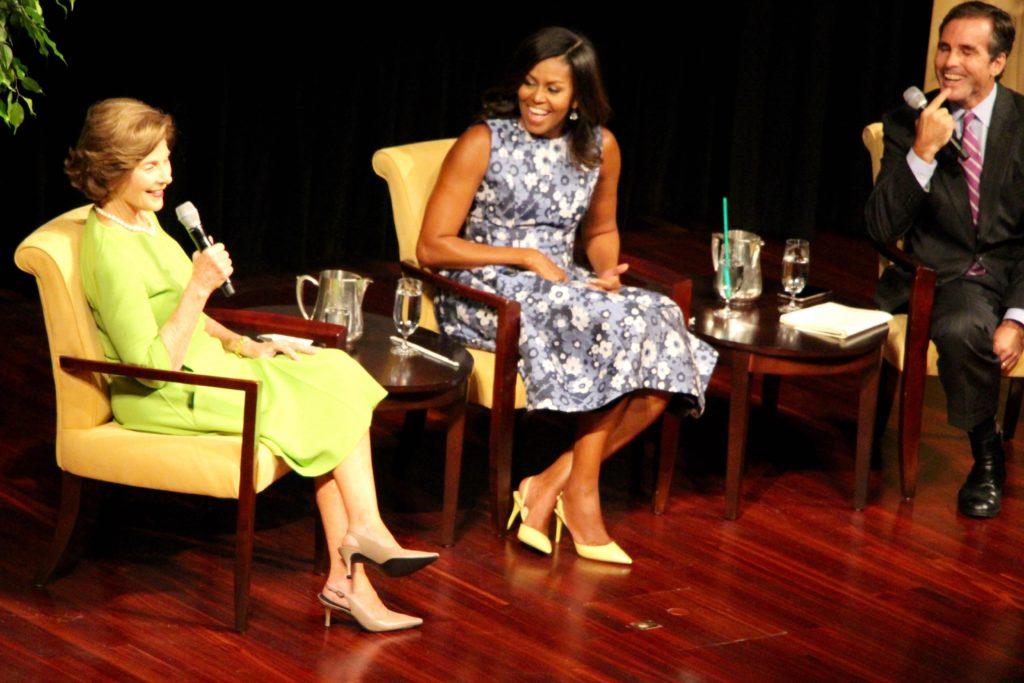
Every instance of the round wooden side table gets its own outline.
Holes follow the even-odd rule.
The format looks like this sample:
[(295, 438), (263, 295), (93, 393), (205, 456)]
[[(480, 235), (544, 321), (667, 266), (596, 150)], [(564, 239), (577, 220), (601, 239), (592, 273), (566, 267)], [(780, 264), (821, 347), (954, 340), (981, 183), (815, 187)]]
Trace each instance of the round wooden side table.
[(691, 331), (720, 351), (721, 359), (731, 362), (731, 382), (726, 483), (726, 519), (738, 518), (748, 428), (751, 375), (763, 374), (763, 403), (772, 411), (777, 403), (780, 376), (856, 373), (860, 375), (853, 507), (859, 510), (866, 504), (868, 477), (878, 390), (882, 346), (888, 334), (888, 328), (884, 326), (846, 342), (833, 341), (799, 331), (780, 322), (778, 285), (767, 284), (761, 296), (746, 308), (736, 308), (740, 315), (731, 319), (716, 318), (713, 312), (724, 305), (713, 288), (712, 278), (695, 278), (691, 308)]

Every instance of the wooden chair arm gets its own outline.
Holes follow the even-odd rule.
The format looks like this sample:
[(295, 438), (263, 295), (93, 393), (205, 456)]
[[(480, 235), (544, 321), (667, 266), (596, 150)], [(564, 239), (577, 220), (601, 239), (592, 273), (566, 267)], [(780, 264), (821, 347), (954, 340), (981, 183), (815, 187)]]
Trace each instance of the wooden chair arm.
[(510, 311), (513, 306), (517, 311), (520, 307), (518, 303), (504, 298), (498, 295), (475, 289), (451, 279), (432, 272), (408, 261), (402, 261), (401, 266), (403, 274), (412, 277), (423, 280), (436, 287), (471, 300), (484, 304), (497, 310), (500, 317), (503, 310)]
[(161, 370), (134, 365), (85, 359), (61, 355), (58, 362), (63, 370), (72, 373), (90, 372), (152, 380), (213, 387), (241, 391), (245, 394), (244, 399), (239, 487), (240, 515), (243, 508), (242, 502), (255, 496), (255, 466), (257, 434), (256, 429), (259, 381), (199, 374), (189, 372)]
[(161, 370), (136, 365), (85, 359), (68, 356), (59, 356), (59, 364), (62, 369), (72, 373), (89, 372), (130, 377), (142, 379), (212, 387), (244, 391), (258, 391), (259, 383), (255, 380), (249, 380), (201, 374), (182, 371)]
[(344, 348), (347, 337), (347, 329), (341, 325), (313, 320), (308, 320), (295, 316), (241, 309), (232, 309), (210, 308), (204, 312), (218, 322), (227, 326), (262, 333), (274, 333), (311, 339), (315, 342), (329, 348)]
[(910, 373), (924, 375), (927, 359), (931, 314), (934, 298), (936, 275), (934, 269), (926, 266), (894, 243), (875, 245), (880, 254), (902, 270), (912, 273), (913, 277), (908, 303), (908, 320), (906, 330), (904, 353), (904, 367), (906, 372), (908, 364), (921, 366)]
[(930, 337), (930, 326), (936, 280), (936, 272), (932, 269), (919, 265), (915, 270), (908, 303), (908, 315), (904, 351), (904, 382), (909, 377), (919, 377), (922, 383), (926, 373), (927, 359)]
[(915, 272), (919, 269), (929, 269), (925, 266), (913, 256), (905, 251), (894, 243), (875, 243), (876, 248), (882, 256), (903, 270), (910, 272)]
[(497, 313), (497, 329), (495, 343), (495, 373), (493, 389), (493, 405), (503, 414), (513, 410), (519, 353), (518, 347), (521, 323), (521, 307), (519, 303), (494, 294), (472, 288), (440, 275), (407, 261), (403, 261), (401, 265), (403, 274), (423, 280), (435, 287), (483, 304), (495, 309)]
[(629, 268), (622, 278), (628, 281), (637, 281), (647, 288), (665, 291), (681, 309), (685, 320), (689, 320), (692, 294), (692, 281), (682, 276), (670, 268), (655, 263), (636, 255), (624, 253), (620, 255), (620, 262), (629, 264)]

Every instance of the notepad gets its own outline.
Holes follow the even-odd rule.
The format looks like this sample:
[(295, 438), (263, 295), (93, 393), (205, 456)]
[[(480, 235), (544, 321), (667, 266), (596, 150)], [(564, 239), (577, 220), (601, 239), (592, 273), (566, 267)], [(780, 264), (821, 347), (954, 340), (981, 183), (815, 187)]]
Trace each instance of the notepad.
[(780, 322), (802, 331), (838, 340), (844, 340), (887, 324), (893, 316), (883, 311), (850, 307), (833, 302), (828, 302), (781, 315)]

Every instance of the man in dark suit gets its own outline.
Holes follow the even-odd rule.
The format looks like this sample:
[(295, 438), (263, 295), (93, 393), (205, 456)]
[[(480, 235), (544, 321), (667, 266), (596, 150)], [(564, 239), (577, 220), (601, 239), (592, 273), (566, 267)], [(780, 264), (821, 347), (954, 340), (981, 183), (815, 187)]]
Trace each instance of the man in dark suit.
[[(1000, 375), (1014, 367), (1024, 347), (1024, 97), (997, 84), (1016, 34), (1010, 17), (1004, 11), (982, 2), (967, 2), (953, 8), (941, 24), (935, 67), (941, 89), (921, 113), (905, 105), (884, 117), (885, 149), (880, 174), (865, 209), (869, 235), (879, 243), (904, 238), (904, 248), (938, 273), (930, 333), (939, 351), (939, 374), (946, 393), (949, 423), (967, 431), (975, 463), (957, 498), (960, 512), (973, 517), (993, 517), (999, 513), (1005, 474), (1005, 455), (996, 420)], [(890, 267), (879, 282), (875, 300), (886, 310), (896, 310), (908, 301), (910, 275)], [(948, 141), (956, 135), (966, 154), (958, 155)]]

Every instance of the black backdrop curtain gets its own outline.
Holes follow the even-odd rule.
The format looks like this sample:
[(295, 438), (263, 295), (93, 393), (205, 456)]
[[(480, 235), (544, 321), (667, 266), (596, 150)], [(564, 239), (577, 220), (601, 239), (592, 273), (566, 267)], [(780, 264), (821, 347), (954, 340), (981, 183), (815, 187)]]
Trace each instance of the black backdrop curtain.
[[(772, 2), (764, 0), (675, 7), (672, 15), (623, 4), (612, 14), (561, 11), (556, 5), (534, 16), (507, 4), (493, 19), (468, 10), (462, 21), (384, 12), (340, 15), (327, 11), (335, 3), (280, 3), (258, 10), (253, 3), (165, 3), (156, 15), (140, 3), (81, 0), (69, 18), (44, 0), (49, 21), (68, 66), (31, 58), (24, 43), (16, 46), (48, 94), (35, 99), (38, 118), (27, 120), (16, 136), (0, 130), (0, 236), (8, 256), (23, 236), (55, 214), (84, 203), (64, 179), (60, 165), (90, 102), (110, 96), (133, 96), (173, 113), (181, 132), (173, 158), (175, 177), (161, 221), (177, 236), (172, 207), (188, 198), (198, 206), (210, 231), (230, 247), (239, 273), (265, 271), (297, 273), (365, 258), (393, 258), (397, 254), (386, 187), (369, 168), (372, 151), (383, 146), (458, 135), (475, 115), (480, 93), (498, 77), (517, 42), (538, 26), (561, 23), (588, 34), (598, 48), (615, 116), (610, 125), (624, 150), (619, 223), (624, 231), (640, 216), (655, 216), (702, 230), (720, 226), (720, 196), (729, 194), (733, 225), (771, 236), (813, 236), (817, 230), (862, 231), (861, 208), (870, 187), (868, 159), (859, 141), (861, 127), (898, 102), (902, 88), (921, 81), (932, 2)], [(4, 269), (4, 286), (26, 288), (32, 283), (10, 265)]]

